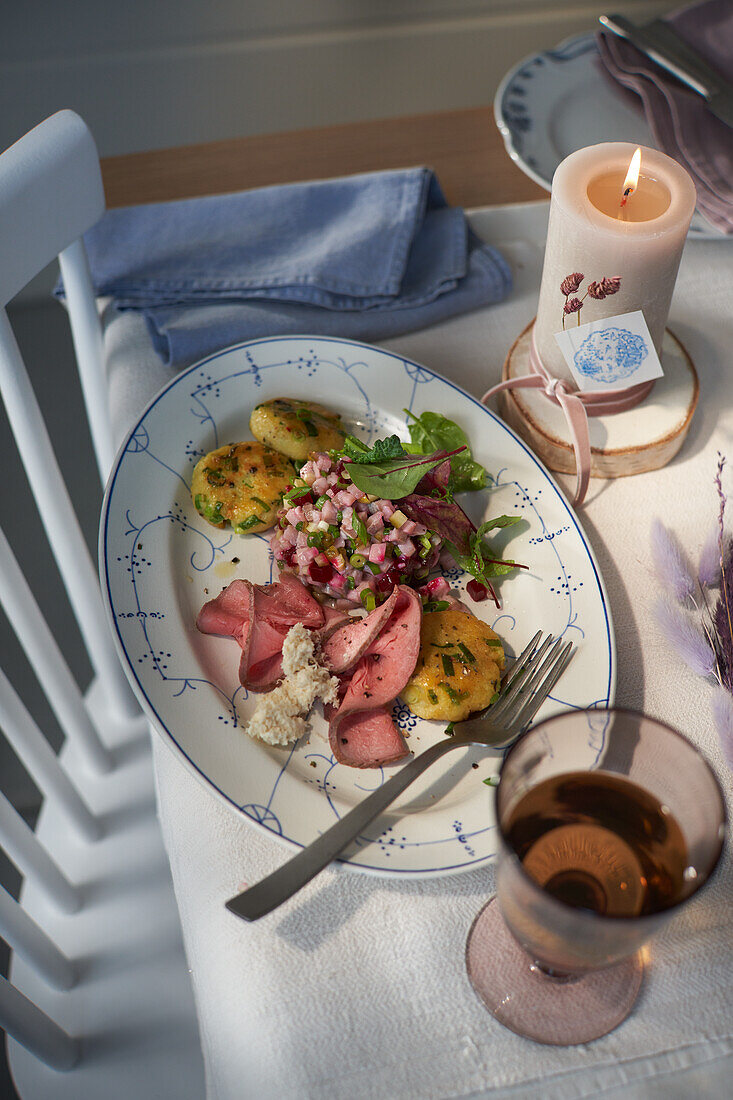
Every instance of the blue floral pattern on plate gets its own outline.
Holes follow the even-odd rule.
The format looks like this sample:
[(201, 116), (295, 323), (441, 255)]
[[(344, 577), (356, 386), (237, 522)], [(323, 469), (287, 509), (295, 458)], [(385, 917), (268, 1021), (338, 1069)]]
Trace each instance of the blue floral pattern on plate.
[[(578, 642), (577, 656), (541, 713), (611, 704), (615, 688), (615, 646), (603, 583), (578, 521), (558, 487), (525, 445), (494, 414), (450, 382), (401, 356), (354, 342), (324, 338), (286, 337), (252, 341), (216, 354), (176, 377), (151, 403), (129, 435), (110, 479), (102, 513), (100, 564), (103, 589), (119, 649), (140, 699), (155, 727), (184, 760), (232, 809), (291, 846), (309, 843), (389, 774), (389, 769), (358, 771), (338, 764), (331, 753), (322, 716), (314, 715), (309, 736), (283, 750), (252, 741), (244, 730), (255, 703), (237, 679), (238, 652), (231, 640), (201, 635), (194, 626), (198, 609), (237, 575), (261, 582), (272, 579), (272, 561), (266, 536), (238, 537), (205, 524), (192, 507), (189, 488), (192, 469), (201, 455), (226, 442), (249, 437), (248, 416), (257, 402), (284, 394), (318, 401), (337, 409), (366, 440), (394, 431), (406, 437), (405, 413), (438, 408), (461, 424), (491, 476), (486, 490), (465, 500), (475, 521), (500, 512), (519, 514), (525, 521), (508, 532), (508, 551), (530, 568), (501, 580), (502, 610), (488, 601), (472, 606), (498, 631), (509, 653), (518, 652), (539, 626)], [(389, 824), (377, 823), (344, 856), (350, 866), (387, 875), (433, 875), (454, 872), (494, 860), (496, 848), (493, 796), (483, 780), (496, 773), (500, 757), (469, 749), (438, 764), (404, 794)], [(443, 725), (422, 721), (397, 699), (392, 715), (415, 753), (443, 735)], [(445, 572), (456, 589), (468, 580), (458, 569)], [(589, 762), (602, 750), (602, 736), (588, 745)]]

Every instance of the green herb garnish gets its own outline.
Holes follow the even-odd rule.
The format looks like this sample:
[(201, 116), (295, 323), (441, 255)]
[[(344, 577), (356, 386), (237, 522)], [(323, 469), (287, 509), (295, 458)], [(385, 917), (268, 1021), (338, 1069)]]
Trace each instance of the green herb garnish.
[(369, 542), (369, 539), (366, 527), (362, 520), (357, 517), (356, 514), (352, 514), (351, 525), (355, 533), (355, 541), (357, 546), (368, 546)]
[(369, 464), (388, 461), (404, 457), (406, 453), (398, 436), (394, 434), (384, 439), (378, 439), (371, 447), (351, 435), (347, 435), (344, 441), (342, 452), (345, 456), (360, 464)]
[(237, 532), (243, 532), (248, 530), (260, 523), (263, 522), (263, 518), (253, 515), (235, 527)]
[(449, 698), (450, 702), (457, 703), (468, 696), (468, 691), (457, 691), (450, 685), (445, 682), (441, 682), (437, 685), (444, 689)]

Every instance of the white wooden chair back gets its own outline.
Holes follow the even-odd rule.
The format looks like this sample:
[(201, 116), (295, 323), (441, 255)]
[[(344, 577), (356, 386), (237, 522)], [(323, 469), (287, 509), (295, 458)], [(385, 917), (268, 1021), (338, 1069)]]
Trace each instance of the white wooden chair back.
[(194, 1008), (167, 863), (157, 822), (147, 726), (121, 669), (103, 608), (96, 568), (86, 545), (4, 306), (57, 255), (61, 266), (72, 334), (100, 475), (104, 482), (113, 460), (100, 324), (81, 235), (104, 213), (104, 197), (96, 146), (84, 121), (71, 111), (61, 111), (38, 126), (0, 156), (0, 394), (56, 561), (96, 675), (91, 691), (83, 697), (2, 530), (0, 534), (0, 600), (66, 737), (57, 757), (6, 675), (0, 669), (0, 728), (44, 797), (35, 833), (0, 792), (0, 845), (24, 877), (20, 903), (0, 887), (0, 934), (13, 950), (11, 981), (0, 977), (0, 1026), (7, 1031), (10, 1063), (23, 1098), (203, 1096), (203, 1075)]

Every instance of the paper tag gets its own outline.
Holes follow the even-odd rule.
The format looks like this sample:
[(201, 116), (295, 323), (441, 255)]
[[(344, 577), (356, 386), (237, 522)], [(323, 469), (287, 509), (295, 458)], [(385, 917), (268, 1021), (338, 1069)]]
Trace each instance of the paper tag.
[(554, 335), (569, 369), (580, 390), (588, 392), (605, 392), (627, 388), (663, 376), (663, 371), (642, 311), (608, 317), (576, 327), (570, 327)]

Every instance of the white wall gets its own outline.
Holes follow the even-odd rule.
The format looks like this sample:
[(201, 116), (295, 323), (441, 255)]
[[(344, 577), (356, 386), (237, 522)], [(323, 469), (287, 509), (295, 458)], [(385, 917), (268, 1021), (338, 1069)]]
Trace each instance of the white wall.
[[(490, 103), (503, 72), (529, 52), (551, 47), (568, 36), (593, 29), (608, 6), (596, 0), (205, 0), (23, 0), (4, 4), (0, 48), (0, 148), (5, 148), (34, 124), (61, 107), (73, 107), (88, 121), (103, 155), (251, 134)], [(614, 6), (639, 22), (675, 7), (666, 0), (616, 0)]]

